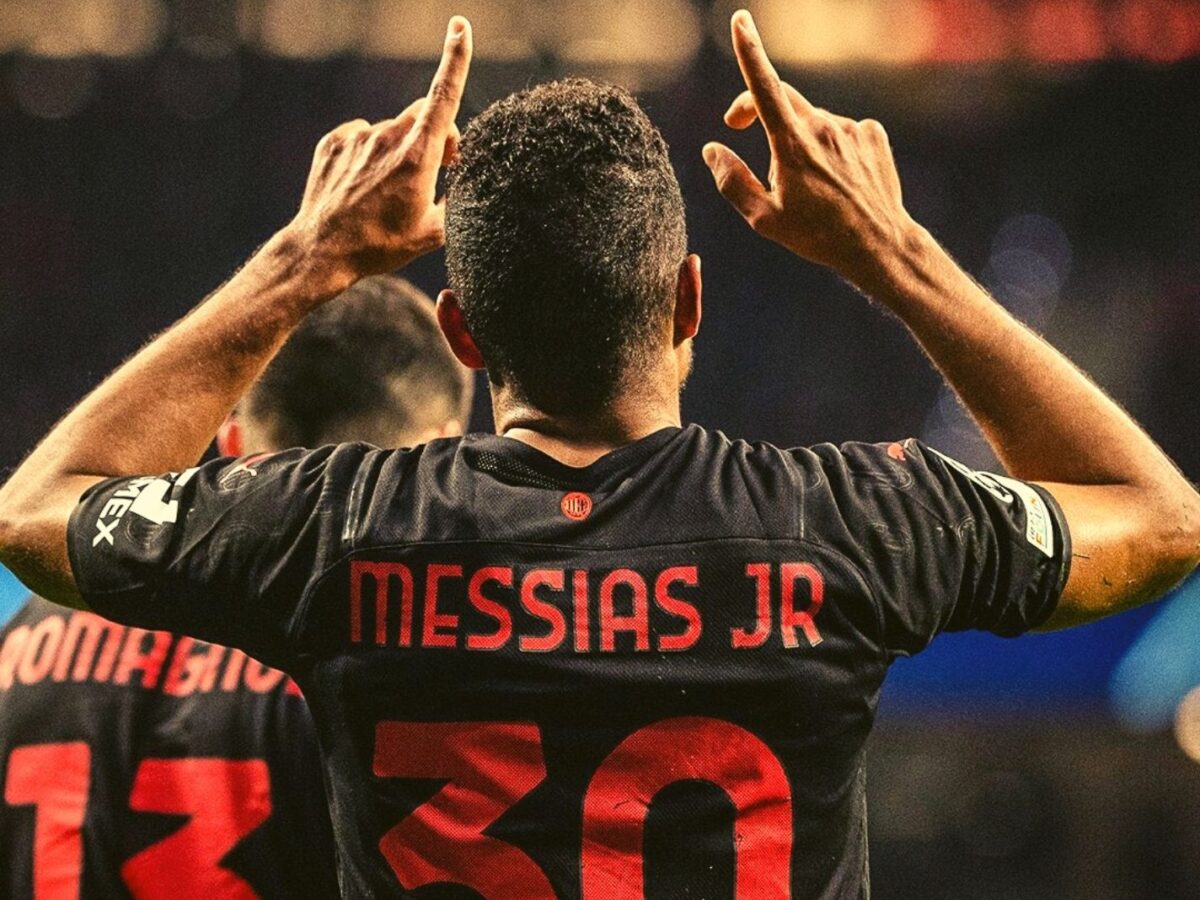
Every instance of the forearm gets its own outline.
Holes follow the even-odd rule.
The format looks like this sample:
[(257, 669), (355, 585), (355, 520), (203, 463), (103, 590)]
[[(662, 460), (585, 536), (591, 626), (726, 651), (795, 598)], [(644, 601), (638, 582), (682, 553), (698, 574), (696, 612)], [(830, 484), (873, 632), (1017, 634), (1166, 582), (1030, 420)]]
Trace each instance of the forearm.
[(902, 319), (974, 417), (999, 458), (1014, 476), (1045, 484), (1066, 511), (1074, 539), (1074, 559), (1070, 585), (1049, 627), (1072, 625), (1156, 598), (1189, 573), (1200, 560), (1200, 497), (1150, 437), (1111, 399), (1054, 348), (1018, 322), (966, 275), (926, 232), (915, 228), (901, 253), (880, 255), (881, 264), (859, 284)]
[(396, 117), (371, 125), (360, 119), (347, 122), (327, 134), (317, 146), (298, 214), (287, 227), (268, 242), (233, 278), (183, 320), (136, 355), (60, 422), (0, 491), (0, 558), (31, 588), (56, 601), (74, 605), (79, 599), (66, 553), (67, 521), (81, 493), (101, 478), (183, 469), (197, 461), (224, 417), (267, 364), (294, 327), (312, 309), (336, 296), (360, 277), (397, 270), (416, 257), (441, 245), (444, 235), (444, 206), (436, 200), (437, 175), (443, 160), (453, 157), (458, 135), (454, 122), (465, 84), (473, 45), (469, 25), (461, 16), (450, 19), (442, 59), (427, 96), (412, 103)]
[(179, 470), (197, 462), (223, 419), (306, 313), (337, 292), (333, 281), (311, 277), (297, 242), (283, 231), (271, 240), (229, 281), (173, 327), (153, 341), (110, 376), (61, 421), (21, 465), (0, 491), (0, 558), (30, 585), (55, 599), (72, 599), (66, 553), (66, 519), (81, 491), (102, 478)]
[(1068, 360), (1005, 312), (907, 214), (888, 137), (879, 122), (851, 120), (814, 107), (798, 90), (780, 81), (749, 15), (741, 11), (732, 18), (735, 53), (749, 90), (736, 98), (725, 115), (726, 124), (741, 129), (759, 119), (771, 140), (772, 176), (769, 190), (731, 149), (712, 142), (703, 151), (719, 189), (757, 232), (784, 245), (801, 257), (830, 267), (896, 313), (905, 323), (978, 422), (999, 458), (1017, 477), (1041, 482), (1055, 497), (1070, 526), (1074, 559), (1053, 625), (1071, 624), (1110, 613), (1160, 594), (1200, 562), (1200, 498), (1148, 436)]
[(1144, 488), (1188, 489), (1187, 483), (1164, 454), (1131, 418), (1058, 351), (1017, 321), (968, 276), (923, 228), (913, 227), (902, 251), (880, 256), (885, 264), (861, 287), (899, 315), (977, 421), (1000, 459), (1013, 474), (1023, 479), (1080, 484), (1129, 485)]
[(192, 465), (206, 449), (221, 422), (304, 315), (333, 295), (307, 283), (301, 273), (303, 256), (294, 242), (281, 232), (264, 245), (237, 274), (183, 318), (119, 368), (66, 416), (18, 470), (14, 483), (29, 470), (107, 477), (177, 470)]

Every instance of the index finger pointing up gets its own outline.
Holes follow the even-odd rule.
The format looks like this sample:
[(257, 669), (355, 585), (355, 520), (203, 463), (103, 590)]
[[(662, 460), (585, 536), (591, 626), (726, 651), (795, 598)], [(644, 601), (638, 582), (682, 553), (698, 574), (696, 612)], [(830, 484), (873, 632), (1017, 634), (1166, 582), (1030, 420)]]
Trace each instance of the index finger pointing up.
[(766, 54), (760, 37), (750, 14), (747, 10), (738, 10), (732, 17), (731, 25), (733, 45), (740, 69), (746, 84), (753, 96), (759, 115), (769, 135), (786, 129), (794, 119), (794, 114), (786, 96), (775, 68)]
[(427, 102), (418, 115), (415, 127), (425, 135), (435, 140), (445, 136), (454, 122), (464, 91), (473, 48), (471, 26), (463, 16), (453, 16), (449, 23), (441, 60), (430, 87)]

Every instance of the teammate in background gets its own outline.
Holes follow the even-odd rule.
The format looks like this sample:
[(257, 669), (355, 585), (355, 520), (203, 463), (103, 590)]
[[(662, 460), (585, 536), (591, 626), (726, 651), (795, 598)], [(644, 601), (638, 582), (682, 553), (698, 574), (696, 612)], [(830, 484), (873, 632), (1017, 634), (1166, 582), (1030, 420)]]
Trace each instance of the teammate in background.
[[(974, 473), (914, 441), (783, 450), (680, 425), (678, 396), (700, 319), (700, 261), (687, 253), (682, 199), (662, 139), (628, 93), (578, 80), (540, 86), (495, 103), (459, 138), (454, 126), (472, 45), (466, 20), (453, 18), (432, 90), (393, 120), (344, 124), (319, 144), (299, 214), (222, 288), (93, 392), (44, 440), (0, 493), (0, 559), (56, 601), (231, 643), (289, 671), (304, 688), (320, 730), (346, 896), (392, 897), (444, 882), (491, 898), (697, 896), (853, 898), (867, 895), (862, 751), (888, 664), (948, 629), (982, 628), (1006, 635), (1088, 621), (1158, 596), (1200, 561), (1200, 498), (1147, 436), (1072, 365), (993, 302), (906, 213), (883, 128), (820, 111), (776, 76), (748, 13), (733, 16), (734, 46), (749, 92), (735, 99), (726, 121), (739, 129), (761, 120), (773, 153), (768, 186), (721, 144), (703, 148), (720, 190), (758, 232), (838, 272), (902, 319), (970, 409), (1015, 478)], [(275, 455), (242, 481), (228, 460), (192, 468), (215, 426), (300, 320), (362, 276), (402, 266), (444, 239), (451, 287), (438, 299), (439, 324), (462, 362), (488, 368), (498, 434), (391, 451), (349, 446)], [(453, 157), (444, 207), (434, 196), (439, 167)]]
[[(0, 635), (0, 898), (120, 898), (332, 897), (338, 893), (331, 831), (313, 722), (294, 682), (237, 650), (118, 624), (32, 596)], [(362, 281), (303, 323), (217, 434), (218, 452), (242, 458), (229, 463), (223, 489), (247, 490), (270, 451), (362, 439), (391, 446), (413, 445), (462, 431), (470, 400), (469, 381), (437, 330), (429, 298), (402, 280), (383, 276)]]

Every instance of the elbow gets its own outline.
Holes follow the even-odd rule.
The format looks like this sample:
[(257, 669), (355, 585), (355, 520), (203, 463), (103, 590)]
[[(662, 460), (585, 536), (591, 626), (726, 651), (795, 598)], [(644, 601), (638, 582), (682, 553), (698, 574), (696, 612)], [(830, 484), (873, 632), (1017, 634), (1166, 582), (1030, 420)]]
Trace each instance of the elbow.
[(1188, 484), (1181, 489), (1159, 495), (1143, 507), (1143, 520), (1145, 533), (1142, 545), (1147, 556), (1155, 561), (1164, 578), (1173, 584), (1183, 579), (1200, 565), (1200, 495)]
[(11, 498), (11, 492), (6, 485), (0, 492), (0, 563), (10, 564), (11, 558), (19, 552), (21, 540), (21, 524), (20, 517)]
[(14, 561), (28, 555), (31, 527), (35, 517), (34, 506), (28, 498), (29, 492), (21, 489), (20, 485), (11, 480), (0, 488), (0, 563), (12, 568)]
[(1200, 494), (1189, 484), (1180, 502), (1180, 509), (1175, 517), (1177, 537), (1180, 554), (1190, 561), (1189, 571), (1200, 564)]

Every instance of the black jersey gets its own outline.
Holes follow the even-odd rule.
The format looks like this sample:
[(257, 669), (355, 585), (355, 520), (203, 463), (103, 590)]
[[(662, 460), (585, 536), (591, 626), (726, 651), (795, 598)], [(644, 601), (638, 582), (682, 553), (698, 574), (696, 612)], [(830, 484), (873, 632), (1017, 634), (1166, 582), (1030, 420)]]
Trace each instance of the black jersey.
[(107, 616), (232, 644), (292, 673), (309, 699), (322, 745), (347, 897), (403, 896), (437, 884), (419, 896), (607, 900), (647, 897), (858, 898), (868, 895), (862, 751), (888, 664), (946, 630), (978, 628), (1015, 636), (1049, 617), (1067, 577), (1069, 533), (1051, 495), (1024, 482), (970, 471), (915, 442), (787, 450), (738, 442), (694, 426), (662, 430), (576, 470), (512, 439), (478, 435), (403, 451), (348, 445), (245, 462), (219, 460), (177, 475), (108, 481), (88, 491), (72, 517), (69, 543), (76, 579), (89, 604)]
[(108, 621), (93, 613), (74, 611), (32, 597), (0, 634), (0, 897), (102, 900), (129, 897), (169, 900), (328, 897), (337, 893), (332, 839), (313, 724), (297, 686), (280, 671), (266, 667), (241, 651)]

